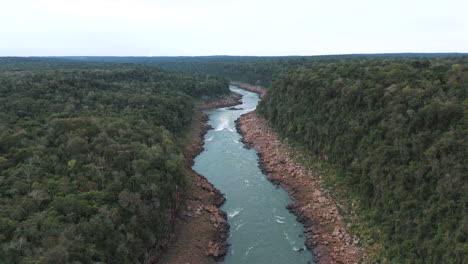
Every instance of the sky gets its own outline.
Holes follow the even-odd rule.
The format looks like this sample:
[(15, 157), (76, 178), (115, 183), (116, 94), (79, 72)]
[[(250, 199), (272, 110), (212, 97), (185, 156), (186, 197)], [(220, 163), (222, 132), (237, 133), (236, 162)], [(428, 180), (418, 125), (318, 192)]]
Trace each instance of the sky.
[(372, 53), (428, 52), (468, 52), (468, 0), (309, 0), (107, 0), (0, 0), (0, 56), (188, 56), (211, 55), (251, 55), (264, 56)]

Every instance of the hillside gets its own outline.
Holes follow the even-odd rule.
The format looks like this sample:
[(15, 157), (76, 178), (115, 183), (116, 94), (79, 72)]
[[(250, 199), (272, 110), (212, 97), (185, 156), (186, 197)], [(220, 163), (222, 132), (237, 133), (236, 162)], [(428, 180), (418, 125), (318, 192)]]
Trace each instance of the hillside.
[(17, 59), (14, 67), (3, 65), (6, 70), (0, 73), (0, 263), (69, 263), (73, 262), (90, 263), (141, 263), (151, 249), (158, 246), (172, 228), (172, 221), (184, 182), (182, 148), (179, 137), (191, 122), (193, 114), (193, 98), (219, 96), (229, 92), (225, 79), (190, 74), (169, 72), (157, 69), (122, 65), (110, 67), (90, 64), (66, 67), (59, 63), (52, 62), (46, 69), (39, 67), (36, 61)]
[(265, 98), (259, 106), (258, 110), (282, 136), (312, 156), (321, 156), (339, 170), (332, 184), (347, 190), (361, 202), (361, 212), (379, 232), (375, 232), (372, 239), (383, 245), (383, 258), (393, 263), (464, 263), (468, 261), (467, 250), (468, 223), (467, 219), (468, 185), (468, 169), (466, 161), (468, 145), (467, 108), (468, 66), (435, 59), (417, 60), (377, 60), (354, 60), (323, 64), (295, 70), (273, 82)]

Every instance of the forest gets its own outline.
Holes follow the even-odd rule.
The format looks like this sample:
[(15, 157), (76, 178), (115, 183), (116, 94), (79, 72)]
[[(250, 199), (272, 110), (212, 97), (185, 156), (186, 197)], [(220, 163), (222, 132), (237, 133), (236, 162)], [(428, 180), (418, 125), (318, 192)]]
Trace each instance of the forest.
[(467, 161), (468, 139), (468, 122), (467, 118), (468, 100), (468, 56), (464, 54), (363, 54), (359, 55), (297, 57), (247, 57), (225, 56), (197, 57), (112, 58), (94, 57), (85, 59), (103, 63), (122, 62), (148, 65), (225, 77), (230, 80), (262, 85), (268, 90), (267, 96), (260, 104), (257, 112), (270, 121), (271, 125), (289, 142), (312, 158), (321, 157), (337, 171), (329, 184), (358, 200), (360, 205), (357, 213), (365, 217), (373, 233), (371, 239), (382, 246), (379, 258), (381, 262), (400, 263), (468, 263), (468, 167)]
[(358, 213), (369, 223), (373, 241), (382, 245), (380, 262), (399, 263), (468, 263), (468, 167), (467, 161), (468, 139), (468, 56), (464, 54), (416, 54), (362, 55), (295, 57), (246, 57), (224, 56), (198, 57), (114, 57), (0, 58), (0, 252), (7, 263), (51, 263), (55, 260), (89, 262), (138, 263), (169, 231), (178, 198), (177, 191), (185, 185), (181, 170), (181, 150), (177, 139), (191, 120), (193, 99), (217, 96), (228, 93), (228, 80), (245, 82), (264, 86), (269, 91), (257, 110), (283, 138), (312, 158), (321, 157), (337, 171), (330, 184), (359, 201)]
[(172, 229), (172, 222), (185, 182), (182, 152), (179, 140), (193, 117), (193, 103), (196, 98), (219, 96), (229, 93), (228, 82), (220, 77), (209, 77), (195, 74), (171, 72), (154, 68), (134, 65), (87, 63), (51, 59), (1, 58), (0, 66), (0, 263), (142, 263), (150, 250), (157, 247)]
[(430, 58), (420, 59), (384, 58), (321, 63), (293, 70), (274, 81), (269, 89), (266, 98), (259, 104), (258, 113), (268, 119), (273, 127), (286, 139), (311, 155), (323, 157), (336, 167), (338, 172), (334, 180), (337, 187), (348, 189), (360, 202), (360, 211), (380, 232), (374, 232), (373, 240), (383, 245), (381, 259), (394, 263), (468, 263), (468, 165), (467, 161), (468, 141), (468, 62), (466, 58)]
[(232, 81), (240, 81), (264, 86), (268, 90), (266, 98), (260, 103), (257, 112), (270, 121), (271, 125), (288, 141), (311, 157), (325, 158), (338, 172), (330, 184), (360, 201), (359, 214), (365, 217), (371, 226), (369, 230), (379, 230), (373, 234), (372, 240), (382, 245), (380, 261), (395, 263), (468, 263), (468, 165), (467, 161), (468, 139), (468, 54), (362, 54), (356, 55), (293, 57), (247, 57), (225, 56), (195, 57), (114, 58), (94, 57), (85, 59), (102, 63), (122, 62), (148, 65), (225, 77)]
[(278, 57), (252, 56), (217, 56), (183, 57), (63, 57), (64, 62), (67, 59), (71, 61), (109, 63), (126, 63), (146, 65), (172, 70), (197, 73), (217, 76), (221, 76), (231, 81), (243, 82), (252, 84), (256, 84), (268, 88), (273, 80), (293, 69), (302, 68), (306, 68), (316, 64), (331, 63), (350, 60), (358, 60), (379, 59), (392, 60), (413, 58), (418, 59), (432, 58), (445, 61), (449, 59), (451, 63), (466, 63), (466, 58), (468, 54), (446, 53), (404, 53), (396, 54), (364, 54), (342, 55), (299, 56), (282, 56)]

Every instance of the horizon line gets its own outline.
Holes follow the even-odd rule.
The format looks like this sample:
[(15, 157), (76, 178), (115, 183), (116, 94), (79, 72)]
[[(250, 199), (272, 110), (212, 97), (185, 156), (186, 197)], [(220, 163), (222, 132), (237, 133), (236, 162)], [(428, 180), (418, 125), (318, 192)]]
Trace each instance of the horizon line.
[(319, 54), (299, 55), (295, 54), (285, 55), (234, 55), (222, 54), (200, 55), (158, 55), (154, 56), (142, 55), (10, 55), (0, 55), (1, 58), (46, 58), (81, 57), (143, 57), (147, 58), (168, 57), (233, 57), (309, 57), (332, 56), (345, 56), (386, 55), (432, 55), (430, 54), (439, 55), (468, 55), (468, 52), (390, 52), (388, 53), (384, 52), (382, 53), (347, 53), (325, 54)]

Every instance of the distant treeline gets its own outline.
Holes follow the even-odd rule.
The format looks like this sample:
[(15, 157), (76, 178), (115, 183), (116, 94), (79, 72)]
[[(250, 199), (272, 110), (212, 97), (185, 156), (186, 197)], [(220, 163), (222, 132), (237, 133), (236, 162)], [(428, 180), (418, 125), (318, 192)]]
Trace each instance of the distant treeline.
[(367, 54), (345, 55), (309, 56), (258, 57), (256, 56), (213, 56), (191, 57), (62, 57), (65, 59), (93, 62), (108, 63), (127, 63), (140, 64), (159, 67), (166, 69), (189, 72), (221, 76), (232, 81), (239, 81), (269, 87), (272, 80), (293, 69), (308, 67), (326, 62), (331, 63), (350, 60), (366, 60), (373, 59), (398, 60), (411, 58), (423, 60), (430, 58), (441, 60), (449, 60), (453, 63), (461, 63), (468, 58), (468, 54), (446, 53), (403, 53), (399, 54)]
[(0, 86), (0, 263), (141, 263), (150, 250), (156, 247), (171, 230), (178, 197), (184, 186), (182, 149), (180, 145), (180, 136), (187, 128), (193, 114), (193, 97), (217, 96), (229, 93), (227, 81), (222, 78), (172, 72), (141, 66), (106, 66), (99, 64), (33, 59), (15, 59), (1, 59)]
[(0, 72), (11, 71), (37, 71), (73, 69), (73, 70), (82, 69), (101, 69), (105, 68), (109, 69), (110, 67), (121, 68), (122, 64), (111, 63), (101, 62), (90, 62), (79, 60), (70, 60), (70, 59), (55, 57), (57, 58), (39, 57), (0, 57)]

